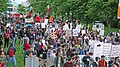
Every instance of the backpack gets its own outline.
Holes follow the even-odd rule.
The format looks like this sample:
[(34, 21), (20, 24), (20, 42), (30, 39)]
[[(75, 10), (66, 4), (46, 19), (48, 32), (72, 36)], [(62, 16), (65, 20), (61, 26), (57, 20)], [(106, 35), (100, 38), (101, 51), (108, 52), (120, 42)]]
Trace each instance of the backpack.
[(10, 57), (14, 56), (14, 51), (11, 47), (8, 53)]

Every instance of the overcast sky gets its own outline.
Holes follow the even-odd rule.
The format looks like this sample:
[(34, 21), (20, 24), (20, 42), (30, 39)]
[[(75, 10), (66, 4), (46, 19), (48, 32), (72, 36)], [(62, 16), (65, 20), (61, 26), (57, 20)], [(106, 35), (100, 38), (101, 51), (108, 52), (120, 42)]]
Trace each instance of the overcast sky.
[[(21, 4), (21, 2), (26, 2), (28, 0), (15, 0), (15, 2), (19, 4)], [(13, 2), (14, 0), (10, 0)]]

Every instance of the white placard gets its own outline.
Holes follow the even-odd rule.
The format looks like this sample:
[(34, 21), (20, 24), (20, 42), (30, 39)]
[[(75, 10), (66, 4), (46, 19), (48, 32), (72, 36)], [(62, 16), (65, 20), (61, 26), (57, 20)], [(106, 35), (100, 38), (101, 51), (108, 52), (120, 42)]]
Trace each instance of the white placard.
[(94, 44), (94, 51), (93, 55), (96, 57), (101, 57), (103, 49), (102, 50), (103, 46), (103, 42), (98, 42)]
[(45, 23), (41, 23), (41, 27), (44, 28), (45, 28)]
[(105, 43), (104, 42), (103, 47), (102, 55), (106, 56), (110, 56), (111, 46), (113, 44), (109, 43)]
[(78, 32), (77, 29), (73, 29), (73, 36), (78, 36)]
[(78, 32), (80, 32), (81, 26), (81, 24), (78, 25), (77, 23), (76, 30), (77, 28)]
[(85, 34), (86, 33), (85, 30), (82, 30), (82, 34)]
[(112, 45), (111, 53), (111, 57), (116, 57), (120, 56), (120, 45)]
[(31, 19), (25, 19), (25, 23), (30, 23), (34, 22), (33, 18), (29, 18)]
[(46, 26), (48, 23), (48, 19), (45, 19), (44, 22)]
[(6, 27), (10, 27), (11, 24), (9, 23), (7, 23)]
[(39, 65), (39, 59), (38, 58), (33, 56), (34, 57), (26, 58), (25, 59), (25, 67), (38, 67)]

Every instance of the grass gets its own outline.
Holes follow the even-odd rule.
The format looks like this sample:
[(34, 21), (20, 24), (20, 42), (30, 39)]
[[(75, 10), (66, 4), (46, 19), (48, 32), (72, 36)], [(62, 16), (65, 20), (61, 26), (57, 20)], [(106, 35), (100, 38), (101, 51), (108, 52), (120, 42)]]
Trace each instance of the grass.
[[(15, 54), (17, 65), (17, 67), (25, 67), (24, 64), (24, 59), (23, 61), (24, 57), (21, 50), (20, 51), (20, 47), (19, 40), (17, 38), (15, 46), (16, 50), (16, 56)], [(14, 67), (14, 65), (12, 61), (11, 62), (9, 65), (9, 67)], [(7, 47), (5, 50), (7, 51)], [(11, 43), (11, 40), (10, 41)]]

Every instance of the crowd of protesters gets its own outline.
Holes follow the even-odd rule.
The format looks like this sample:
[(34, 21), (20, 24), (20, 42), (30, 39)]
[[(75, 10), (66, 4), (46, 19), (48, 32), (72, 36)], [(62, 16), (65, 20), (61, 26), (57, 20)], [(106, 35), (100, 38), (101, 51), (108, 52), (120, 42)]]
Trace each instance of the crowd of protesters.
[[(111, 60), (108, 62), (106, 62), (105, 57), (103, 54), (101, 57), (96, 57), (95, 60), (90, 56), (94, 53), (89, 53), (89, 41), (92, 40), (97, 40), (101, 42), (110, 43), (111, 43), (114, 45), (120, 45), (120, 32), (113, 32), (105, 36), (103, 36), (99, 35), (99, 31), (91, 31), (88, 25), (85, 27), (82, 25), (80, 20), (77, 20), (73, 19), (72, 21), (68, 20), (66, 22), (60, 21), (62, 20), (54, 21), (54, 20), (46, 25), (45, 28), (42, 28), (41, 24), (35, 25), (36, 22), (34, 22), (30, 25), (32, 26), (26, 26), (25, 28), (25, 22), (24, 18), (19, 19), (15, 19), (13, 22), (14, 19), (10, 18), (2, 17), (0, 27), (0, 33), (1, 31), (0, 38), (0, 45), (1, 49), (0, 56), (0, 67), (9, 66), (11, 59), (14, 63), (14, 67), (17, 67), (16, 59), (15, 56), (16, 52), (16, 48), (13, 46), (16, 46), (16, 40), (19, 40), (19, 43), (21, 48), (21, 52), (23, 52), (24, 56), (24, 65), (25, 63), (25, 58), (29, 58), (33, 56), (34, 56), (38, 57), (40, 61), (45, 60), (45, 64), (46, 63), (48, 58), (52, 64), (48, 67), (80, 67), (80, 62), (78, 54), (79, 55), (85, 55), (82, 60), (83, 64), (81, 64), (85, 67), (116, 67), (114, 66), (120, 67), (120, 62), (119, 57), (111, 57)], [(78, 34), (78, 36), (66, 36), (66, 30), (69, 29), (72, 31), (72, 29), (76, 29), (76, 28), (80, 30)], [(44, 67), (48, 65), (42, 64), (40, 64), (40, 67)], [(84, 34), (83, 35), (81, 30), (86, 30)], [(3, 49), (8, 47), (8, 51), (7, 52)], [(10, 23), (10, 26), (6, 27), (7, 23)], [(4, 40), (4, 44), (3, 42)], [(2, 47), (3, 46), (5, 47)], [(21, 56), (22, 58), (22, 55)]]

